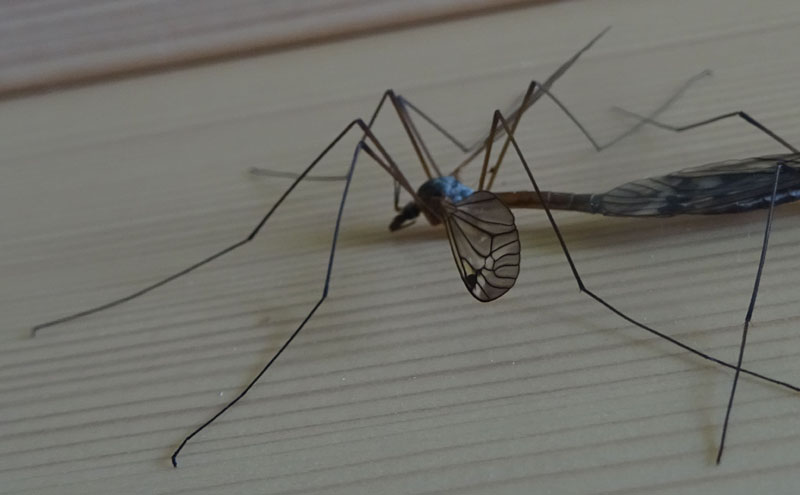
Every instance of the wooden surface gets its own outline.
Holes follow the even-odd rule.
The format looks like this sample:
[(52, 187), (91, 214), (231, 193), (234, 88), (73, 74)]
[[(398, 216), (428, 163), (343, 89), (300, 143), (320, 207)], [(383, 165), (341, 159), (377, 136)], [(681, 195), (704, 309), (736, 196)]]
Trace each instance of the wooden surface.
[(204, 62), (391, 29), (418, 23), (450, 19), (537, 1), (533, 0), (333, 0), (315, 1), (275, 0), (255, 2), (251, 0), (173, 0), (166, 2), (143, 0), (26, 0), (26, 2), (0, 2), (0, 95), (5, 96), (106, 78)]
[[(0, 493), (159, 493), (381, 494), (394, 493), (516, 494), (521, 493), (796, 493), (800, 460), (800, 397), (749, 379), (742, 380), (723, 464), (713, 464), (732, 375), (629, 325), (579, 293), (542, 213), (518, 212), (524, 259), (517, 287), (493, 304), (479, 304), (464, 291), (441, 230), (422, 224), (391, 235), (391, 181), (367, 159), (359, 162), (344, 217), (329, 299), (273, 368), (240, 404), (188, 444), (176, 471), (167, 457), (187, 432), (210, 417), (248, 381), (294, 329), (320, 295), (341, 182), (307, 183), (298, 188), (252, 244), (193, 274), (125, 306), (28, 337), (29, 326), (133, 292), (244, 237), (289, 183), (248, 176), (254, 164), (291, 172), (301, 170), (353, 117), (369, 115), (383, 90), (391, 86), (438, 118), (463, 140), (477, 139), (488, 127), (492, 109), (509, 105), (532, 77), (542, 79), (607, 24), (614, 29), (553, 89), (602, 141), (631, 123), (609, 109), (617, 103), (642, 112), (652, 109), (689, 77), (709, 67), (715, 75), (698, 83), (663, 118), (676, 124), (743, 108), (794, 143), (799, 143), (800, 4), (792, 1), (682, 0), (667, 2), (600, 0), (568, 2), (3, 102), (0, 111), (0, 339)], [(556, 215), (587, 285), (638, 319), (723, 359), (734, 360), (761, 243), (765, 212), (709, 218), (635, 220)], [(633, 179), (716, 160), (779, 152), (780, 147), (741, 122), (728, 122), (680, 136), (651, 128), (598, 155), (552, 104), (536, 105), (518, 134), (543, 188), (593, 192)], [(798, 296), (798, 206), (779, 209), (745, 362), (754, 370), (800, 384)], [(375, 130), (416, 185), (423, 177), (396, 118), (386, 112)], [(320, 174), (343, 174), (358, 136), (353, 134), (321, 165)], [(461, 155), (420, 124), (445, 169)], [(520, 167), (510, 159), (501, 174), (499, 189), (525, 185)]]

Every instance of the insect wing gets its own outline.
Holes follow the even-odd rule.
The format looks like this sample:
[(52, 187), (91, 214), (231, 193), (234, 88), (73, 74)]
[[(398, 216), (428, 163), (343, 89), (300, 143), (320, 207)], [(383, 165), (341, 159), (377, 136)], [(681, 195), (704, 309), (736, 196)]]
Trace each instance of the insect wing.
[(497, 196), (487, 191), (478, 191), (458, 203), (446, 205), (445, 225), (453, 255), (461, 277), (470, 293), (479, 301), (486, 302), (499, 298), (513, 286), (519, 273), (520, 251), (519, 235), (511, 211)]
[(624, 184), (593, 198), (597, 212), (613, 216), (669, 216), (681, 214), (703, 214), (734, 213), (768, 207), (771, 199), (776, 167), (779, 162), (786, 165), (780, 179), (776, 204), (797, 200), (800, 187), (800, 157), (796, 154), (783, 154), (717, 162), (687, 169), (663, 176), (644, 179)]

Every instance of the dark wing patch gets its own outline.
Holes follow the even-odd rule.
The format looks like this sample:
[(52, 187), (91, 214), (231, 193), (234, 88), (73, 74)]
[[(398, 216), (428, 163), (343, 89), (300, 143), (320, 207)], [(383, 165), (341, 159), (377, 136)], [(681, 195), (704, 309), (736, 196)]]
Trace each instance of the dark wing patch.
[(444, 222), (453, 255), (461, 277), (470, 293), (477, 299), (483, 302), (491, 301), (503, 295), (513, 286), (519, 273), (520, 253), (520, 242), (513, 215), (506, 205), (492, 193), (487, 191), (478, 191), (458, 203), (445, 205), (445, 217)]
[(593, 212), (611, 216), (671, 216), (681, 214), (711, 214), (743, 212), (768, 207), (771, 200), (777, 163), (786, 164), (781, 174), (776, 201), (779, 204), (800, 199), (800, 154), (782, 154), (718, 162), (686, 169), (660, 177), (654, 177), (623, 184), (603, 194), (594, 195), (591, 200)]

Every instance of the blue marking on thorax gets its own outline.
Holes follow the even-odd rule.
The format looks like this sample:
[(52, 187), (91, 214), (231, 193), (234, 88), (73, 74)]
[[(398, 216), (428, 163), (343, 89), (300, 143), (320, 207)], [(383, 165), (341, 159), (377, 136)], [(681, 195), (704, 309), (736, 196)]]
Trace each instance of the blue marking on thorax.
[(423, 199), (427, 199), (435, 197), (447, 197), (451, 202), (456, 203), (464, 199), (473, 194), (473, 190), (459, 182), (454, 176), (446, 176), (431, 179), (422, 184), (418, 190), (418, 195)]

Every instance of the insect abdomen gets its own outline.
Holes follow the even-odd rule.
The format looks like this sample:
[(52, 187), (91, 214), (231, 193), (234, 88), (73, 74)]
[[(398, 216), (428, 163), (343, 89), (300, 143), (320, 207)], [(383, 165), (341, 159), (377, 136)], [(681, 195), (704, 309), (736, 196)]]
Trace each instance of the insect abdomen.
[[(591, 201), (593, 195), (587, 194), (580, 194), (546, 191), (542, 191), (542, 197), (550, 209), (578, 211), (588, 213), (599, 213)], [(539, 196), (535, 191), (521, 191), (519, 192), (500, 192), (496, 194), (501, 200), (505, 204), (510, 208), (519, 208), (544, 209)]]

